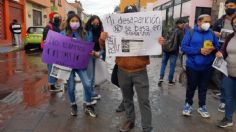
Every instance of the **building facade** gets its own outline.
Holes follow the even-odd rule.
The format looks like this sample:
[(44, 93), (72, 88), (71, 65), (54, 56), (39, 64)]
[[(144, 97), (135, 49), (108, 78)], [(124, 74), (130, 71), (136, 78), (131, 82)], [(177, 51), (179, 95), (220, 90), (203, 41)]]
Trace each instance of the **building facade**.
[(9, 29), (11, 23), (13, 19), (17, 19), (18, 21), (22, 26), (22, 38), (24, 38), (26, 31), (26, 27), (25, 2), (24, 0), (0, 0), (0, 45), (3, 44), (10, 44), (11, 42), (11, 33)]
[(189, 22), (189, 24), (192, 28), (193, 27), (196, 19), (199, 15), (203, 14), (207, 14), (211, 15), (212, 10), (213, 0), (159, 0), (157, 5), (155, 6), (153, 10), (160, 10), (162, 13), (162, 15), (164, 22), (163, 24), (167, 26), (168, 25), (172, 24), (173, 25), (174, 20), (179, 19), (177, 18), (182, 18)]
[(124, 12), (124, 8), (128, 5), (135, 5), (139, 6), (140, 4), (140, 9), (145, 8), (146, 8), (147, 4), (149, 3), (153, 3), (157, 1), (158, 0), (120, 0), (120, 12)]

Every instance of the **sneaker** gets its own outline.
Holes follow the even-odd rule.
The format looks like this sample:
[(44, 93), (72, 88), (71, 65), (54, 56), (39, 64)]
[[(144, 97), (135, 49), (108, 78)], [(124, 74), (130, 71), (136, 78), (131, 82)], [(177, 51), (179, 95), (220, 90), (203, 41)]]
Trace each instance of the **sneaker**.
[(184, 107), (182, 113), (182, 115), (187, 116), (191, 116), (192, 108), (192, 106), (187, 103), (184, 105)]
[(171, 81), (169, 81), (169, 86), (171, 86), (175, 85), (175, 82)]
[(158, 82), (158, 86), (161, 86), (164, 81), (164, 80), (160, 78)]
[(97, 94), (91, 98), (94, 100), (100, 100), (101, 99), (101, 95)]
[(127, 132), (130, 131), (133, 127), (134, 129), (134, 123), (129, 121), (126, 121), (120, 129), (119, 131), (122, 132)]
[(221, 112), (225, 112), (225, 103), (220, 103), (218, 107), (218, 111)]
[(96, 105), (97, 104), (97, 100), (93, 100), (90, 102), (83, 102), (87, 105)]
[(229, 127), (233, 126), (233, 122), (228, 120), (228, 119), (225, 118), (219, 122), (217, 126), (223, 128)]
[(97, 114), (96, 114), (93, 106), (91, 105), (84, 105), (84, 110), (85, 114), (86, 114), (94, 118), (98, 117), (97, 116)]
[(209, 118), (210, 116), (206, 107), (207, 106), (203, 106), (199, 108), (197, 109), (199, 110), (197, 110), (200, 115), (204, 118)]
[(50, 85), (49, 87), (49, 91), (52, 92), (59, 92), (64, 91), (62, 89), (58, 88), (54, 85)]
[(71, 107), (71, 115), (73, 116), (77, 116), (77, 105), (75, 104), (74, 103)]

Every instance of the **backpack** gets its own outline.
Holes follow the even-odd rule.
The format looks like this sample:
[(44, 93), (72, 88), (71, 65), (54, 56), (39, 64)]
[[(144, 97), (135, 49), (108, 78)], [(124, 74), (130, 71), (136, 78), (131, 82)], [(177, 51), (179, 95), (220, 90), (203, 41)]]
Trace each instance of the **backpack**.
[[(40, 44), (41, 49), (45, 48), (44, 47), (44, 42), (43, 37)], [(53, 28), (52, 24), (50, 23), (49, 22), (47, 26), (49, 26), (49, 29), (52, 30)]]
[(163, 51), (167, 52), (171, 52), (176, 51), (178, 47), (176, 46), (178, 46), (177, 42), (178, 38), (178, 29), (174, 28), (176, 29), (174, 29), (170, 32), (168, 34), (169, 37), (166, 42), (163, 46)]

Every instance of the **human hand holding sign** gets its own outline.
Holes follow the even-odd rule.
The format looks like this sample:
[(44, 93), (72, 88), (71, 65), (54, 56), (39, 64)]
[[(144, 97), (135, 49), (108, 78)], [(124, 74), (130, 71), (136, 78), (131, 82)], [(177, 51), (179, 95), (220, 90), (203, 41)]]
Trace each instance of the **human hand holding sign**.
[(216, 57), (219, 58), (223, 57), (223, 55), (219, 50), (216, 54)]
[(160, 37), (158, 41), (160, 45), (165, 45), (163, 44), (167, 41), (166, 40), (164, 37)]
[(101, 40), (105, 41), (108, 37), (108, 33), (106, 32), (101, 32), (100, 37)]

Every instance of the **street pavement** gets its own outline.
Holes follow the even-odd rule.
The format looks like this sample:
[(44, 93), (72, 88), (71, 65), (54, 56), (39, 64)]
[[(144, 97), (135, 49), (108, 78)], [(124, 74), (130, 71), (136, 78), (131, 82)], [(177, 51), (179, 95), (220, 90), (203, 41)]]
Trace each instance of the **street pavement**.
[[(5, 132), (118, 132), (120, 127), (125, 120), (124, 113), (115, 113), (115, 110), (121, 101), (122, 98), (120, 89), (113, 85), (108, 81), (96, 88), (97, 93), (101, 94), (102, 97), (95, 107), (98, 117), (94, 118), (88, 116), (84, 114), (82, 106), (83, 102), (83, 96), (82, 85), (78, 82), (76, 86), (76, 90), (78, 109), (78, 116), (74, 117), (70, 116), (70, 105), (66, 91), (51, 95), (47, 88), (47, 74), (46, 65), (41, 62), (41, 53), (33, 53), (25, 54), (23, 50), (19, 52), (0, 54), (0, 131)], [(209, 89), (207, 97), (207, 104), (211, 117), (208, 119), (204, 119), (198, 114), (196, 110), (198, 106), (197, 91), (196, 92), (194, 102), (194, 110), (191, 117), (185, 117), (181, 115), (185, 97), (185, 87), (177, 82), (175, 86), (168, 86), (167, 79), (161, 87), (158, 86), (159, 70), (160, 68), (161, 58), (155, 57), (151, 57), (151, 63), (148, 67), (148, 71), (150, 87), (150, 99), (152, 110), (154, 132), (236, 132), (236, 124), (233, 128), (221, 129), (216, 126), (217, 122), (223, 118), (224, 114), (217, 111), (218, 101), (213, 95), (213, 91)], [(141, 132), (141, 120), (136, 95), (135, 96), (135, 103), (136, 117), (135, 128), (130, 132)], [(108, 69), (110, 74), (114, 63), (114, 59), (108, 58)], [(178, 66), (176, 70), (175, 78), (178, 82), (179, 74), (182, 69)], [(167, 67), (167, 76), (169, 71)], [(236, 121), (235, 115), (233, 120)]]

